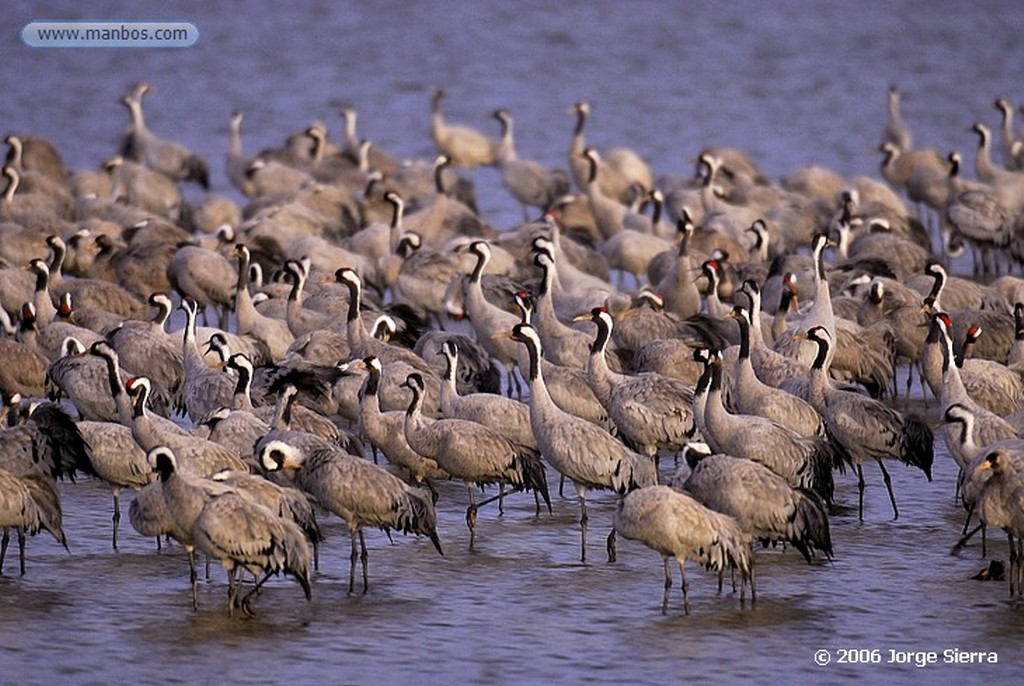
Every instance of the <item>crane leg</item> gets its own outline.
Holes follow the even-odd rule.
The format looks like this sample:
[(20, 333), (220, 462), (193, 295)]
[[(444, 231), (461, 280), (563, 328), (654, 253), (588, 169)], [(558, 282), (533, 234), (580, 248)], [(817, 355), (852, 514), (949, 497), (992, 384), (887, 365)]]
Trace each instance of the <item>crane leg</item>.
[(859, 496), (858, 517), (859, 522), (863, 522), (863, 505), (865, 485), (863, 474), (862, 465), (857, 462), (856, 469), (857, 467), (858, 485)]
[(198, 607), (197, 591), (198, 581), (195, 559), (195, 552), (194, 547), (189, 546), (186, 548), (190, 571), (190, 582), (192, 598), (192, 605), (193, 611), (197, 611)]
[(271, 576), (272, 572), (268, 571), (262, 578), (255, 582), (254, 588), (241, 599), (240, 603), (240, 607), (245, 616), (250, 617), (256, 616), (251, 608), (250, 601), (251, 597), (259, 592), (267, 579)]
[(469, 493), (470, 503), (466, 513), (466, 520), (467, 526), (470, 532), (470, 541), (469, 548), (472, 552), (474, 548), (475, 538), (475, 527), (477, 516), (477, 507), (473, 490), (472, 484), (467, 483), (467, 489)]
[(438, 492), (430, 480), (423, 477), (422, 484), (426, 486), (429, 491), (431, 495), (432, 504), (436, 505), (436, 504), (439, 499), (439, 494)]
[(2, 537), (0, 537), (0, 575), (2, 575), (3, 563), (5, 559), (10, 540), (9, 529), (4, 526)]
[(606, 546), (608, 557), (608, 563), (614, 563), (617, 559), (617, 538), (615, 529), (613, 528), (607, 538), (606, 542)]
[(670, 558), (667, 556), (663, 556), (664, 577), (663, 592), (663, 600), (661, 610), (663, 615), (667, 614), (668, 605), (672, 584), (670, 565)]
[(581, 517), (580, 521), (581, 529), (581, 562), (586, 562), (586, 546), (588, 522), (589, 517), (587, 511), (586, 502), (584, 497), (580, 497), (579, 499), (581, 507)]
[(966, 544), (969, 539), (976, 533), (984, 528), (984, 524), (978, 524), (975, 528), (964, 534), (950, 550), (950, 555), (956, 555)]
[(1017, 569), (1020, 564), (1015, 543), (1013, 533), (1008, 533), (1010, 571), (1009, 576), (1009, 590), (1011, 599), (1015, 596), (1015, 592), (1019, 592), (1017, 581), (1017, 577), (1018, 573)]
[(966, 535), (970, 523), (973, 516), (974, 510), (974, 505), (972, 504), (968, 509), (967, 515), (966, 517), (964, 526), (962, 530), (962, 536)]
[(368, 593), (368, 553), (365, 541), (365, 535), (363, 530), (361, 527), (359, 530), (360, 554), (360, 558), (362, 567), (363, 579), (363, 594)]
[(114, 489), (112, 493), (113, 495), (113, 504), (114, 506), (112, 520), (112, 542), (113, 550), (117, 551), (117, 544), (118, 530), (121, 518), (121, 514), (119, 504), (119, 498), (118, 489)]
[[(682, 579), (681, 586), (683, 595), (684, 611), (686, 615), (690, 615), (690, 607), (688, 599), (689, 584), (685, 569), (685, 560), (679, 560), (679, 566)], [(666, 558), (666, 571), (668, 568), (668, 561)]]
[(233, 618), (233, 611), (238, 599), (237, 596), (238, 586), (241, 582), (236, 577), (235, 568), (233, 568), (228, 571), (228, 614), (229, 618)]
[(25, 533), (22, 529), (18, 529), (19, 560), (20, 564), (20, 572), (21, 576), (24, 576), (26, 572), (25, 551), (26, 539)]
[(1017, 536), (1017, 595), (1021, 596), (1021, 586), (1024, 582), (1024, 561), (1024, 540)]
[(351, 531), (350, 534), (351, 543), (350, 564), (350, 580), (348, 594), (351, 595), (354, 590), (355, 571), (358, 558), (359, 555), (357, 547), (357, 531)]
[(899, 514), (895, 499), (891, 481), (891, 477), (880, 458), (875, 458), (881, 470), (885, 484), (894, 513), (893, 521), (899, 518)]

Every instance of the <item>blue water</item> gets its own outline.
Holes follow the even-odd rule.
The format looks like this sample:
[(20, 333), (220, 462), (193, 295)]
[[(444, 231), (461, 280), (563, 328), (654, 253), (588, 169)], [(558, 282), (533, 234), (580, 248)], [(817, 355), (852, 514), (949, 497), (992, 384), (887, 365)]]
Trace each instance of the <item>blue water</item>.
[[(503, 105), (515, 114), (519, 155), (563, 168), (573, 121), (567, 109), (581, 97), (594, 104), (588, 143), (635, 148), (662, 175), (688, 174), (701, 146), (727, 144), (747, 150), (772, 177), (812, 163), (852, 176), (877, 175), (887, 87), (896, 83), (904, 93), (904, 114), (918, 145), (973, 154), (972, 121), (997, 122), (993, 98), (1020, 99), (1024, 57), (1018, 45), (1024, 7), (1012, 2), (676, 3), (594, 1), (557, 3), (370, 2), (246, 3), (17, 3), (6, 8), (0, 79), (0, 118), (6, 130), (48, 136), (74, 168), (94, 168), (112, 154), (129, 118), (118, 100), (139, 79), (154, 86), (146, 102), (149, 127), (210, 157), (214, 190), (234, 196), (222, 168), (230, 112), (243, 108), (246, 151), (274, 145), (317, 118), (340, 130), (339, 104), (350, 101), (359, 110), (359, 133), (403, 159), (432, 157), (427, 104), (432, 87), (447, 88), (446, 117), (497, 134), (490, 112)], [(857, 524), (855, 509), (833, 517), (834, 564), (808, 567), (794, 553), (758, 553), (759, 596), (755, 608), (715, 592), (715, 580), (690, 569), (692, 615), (683, 616), (676, 587), (668, 617), (660, 614), (662, 574), (659, 555), (641, 546), (621, 541), (619, 563), (608, 565), (601, 554), (615, 501), (598, 495), (591, 506), (591, 563), (578, 564), (578, 509), (573, 499), (556, 500), (554, 516), (533, 517), (531, 498), (512, 498), (500, 521), (493, 511), (481, 514), (477, 553), (467, 553), (463, 487), (443, 483), (438, 515), (446, 556), (440, 559), (427, 541), (369, 534), (371, 587), (369, 595), (347, 597), (348, 538), (334, 519), (310, 605), (291, 581), (274, 582), (257, 602), (257, 619), (229, 621), (224, 614), (225, 586), (219, 569), (202, 589), (198, 614), (189, 609), (185, 562), (179, 547), (156, 553), (153, 543), (123, 529), (121, 551), (109, 550), (110, 497), (102, 485), (88, 482), (61, 486), (71, 555), (43, 536), (30, 541), (28, 576), (0, 578), (0, 681), (14, 683), (198, 682), (393, 683), (625, 683), (839, 681), (976, 683), (1022, 676), (1021, 609), (1008, 603), (1006, 585), (969, 580), (985, 563), (974, 544), (959, 558), (947, 555), (963, 520), (953, 497), (955, 470), (940, 439), (933, 483), (899, 465), (891, 468), (902, 517), (894, 523), (875, 467), (869, 464), (865, 523)], [(201, 30), (198, 45), (188, 49), (45, 50), (23, 47), (17, 31), (32, 18), (189, 20)], [(814, 665), (815, 650), (938, 651), (939, 665)], [(475, 170), (481, 214), (496, 227), (512, 226), (521, 215), (492, 170)], [(945, 649), (996, 651), (996, 666), (941, 664)], [(856, 486), (850, 474), (840, 478), (838, 500), (855, 508)], [(990, 537), (990, 551), (1006, 559), (1002, 534)]]

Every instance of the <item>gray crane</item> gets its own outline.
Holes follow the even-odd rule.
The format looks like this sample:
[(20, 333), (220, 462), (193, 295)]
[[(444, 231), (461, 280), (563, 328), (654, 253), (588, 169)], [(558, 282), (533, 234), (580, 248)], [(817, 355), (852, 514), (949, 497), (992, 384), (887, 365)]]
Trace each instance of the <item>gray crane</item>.
[(354, 357), (364, 358), (372, 355), (380, 359), (383, 365), (389, 365), (395, 362), (404, 362), (420, 373), (426, 385), (424, 403), (424, 413), (432, 417), (438, 415), (439, 408), (440, 381), (432, 366), (410, 350), (396, 346), (374, 338), (370, 334), (360, 316), (362, 292), (362, 282), (354, 270), (343, 268), (336, 272), (336, 279), (347, 286), (349, 290), (349, 307), (347, 313), (347, 332), (351, 351)]
[(715, 452), (742, 457), (761, 463), (784, 478), (791, 486), (811, 490), (828, 503), (833, 501), (834, 487), (832, 469), (842, 457), (830, 442), (820, 437), (804, 437), (774, 421), (753, 415), (731, 414), (725, 407), (722, 399), (721, 358), (714, 354), (707, 362), (711, 372), (710, 382), (705, 401), (704, 424), (701, 428), (702, 435)]
[[(379, 358), (369, 356), (358, 363), (366, 368), (367, 373), (359, 392), (360, 415), (359, 420), (362, 433), (375, 449), (382, 451), (389, 462), (408, 471), (413, 481), (418, 485), (425, 485), (431, 492), (436, 503), (437, 493), (429, 479), (444, 478), (450, 476), (440, 468), (435, 460), (422, 455), (410, 447), (404, 433), (405, 412), (396, 410), (385, 411), (381, 409), (379, 395), (382, 367)], [(350, 368), (356, 367), (350, 363)]]
[(452, 165), (462, 167), (485, 166), (493, 166), (497, 159), (498, 142), (475, 129), (465, 126), (451, 126), (446, 124), (441, 109), (441, 101), (447, 95), (443, 89), (437, 88), (431, 94), (431, 134), (438, 152), (450, 158)]
[(205, 477), (224, 469), (248, 470), (248, 466), (234, 450), (205, 439), (189, 434), (176, 433), (155, 422), (147, 407), (150, 390), (150, 380), (145, 377), (134, 377), (125, 385), (129, 395), (134, 396), (134, 412), (131, 424), (133, 437), (144, 450), (151, 451), (158, 447), (166, 447), (176, 454), (177, 467), (179, 471), (192, 475)]
[(284, 471), (297, 487), (308, 493), (322, 506), (346, 520), (351, 540), (349, 593), (354, 592), (356, 562), (361, 558), (363, 578), (363, 593), (368, 592), (368, 554), (365, 542), (364, 526), (382, 527), (387, 533), (391, 530), (428, 536), (439, 553), (444, 554), (436, 531), (437, 519), (432, 500), (427, 493), (412, 488), (390, 473), (369, 461), (330, 447), (309, 452), (281, 440), (266, 441), (260, 446), (258, 458), (261, 466), (269, 472)]
[(908, 465), (920, 468), (931, 482), (931, 468), (934, 458), (932, 431), (924, 421), (911, 414), (902, 414), (879, 401), (861, 394), (834, 388), (827, 377), (828, 349), (833, 342), (825, 326), (815, 326), (798, 335), (817, 344), (818, 351), (811, 368), (809, 400), (824, 418), (829, 434), (845, 447), (853, 459), (858, 477), (859, 503), (859, 519), (863, 521), (863, 495), (865, 486), (862, 465), (865, 458), (874, 458), (882, 471), (895, 519), (899, 516), (889, 474), (884, 465), (883, 458), (895, 458)]
[(179, 143), (161, 138), (149, 130), (145, 123), (142, 107), (142, 97), (150, 88), (148, 84), (142, 82), (128, 95), (123, 98), (122, 102), (129, 111), (131, 119), (131, 125), (125, 145), (125, 155), (174, 181), (194, 181), (205, 189), (209, 189), (209, 164), (205, 158), (190, 151)]
[(430, 419), (422, 415), (424, 384), (422, 376), (415, 372), (406, 377), (405, 386), (412, 391), (412, 400), (407, 410), (403, 427), (409, 446), (417, 452), (436, 461), (438, 465), (452, 476), (465, 482), (470, 501), (466, 516), (467, 525), (470, 531), (470, 550), (474, 547), (477, 510), (482, 506), (502, 496), (504, 491), (477, 504), (473, 490), (476, 486), (493, 484), (508, 485), (517, 490), (533, 490), (539, 492), (551, 510), (544, 466), (537, 451), (526, 446), (514, 443), (489, 427), (471, 421), (453, 418)]
[(732, 377), (729, 398), (730, 405), (737, 413), (761, 416), (774, 421), (805, 437), (825, 435), (825, 425), (820, 415), (806, 400), (761, 382), (755, 372), (750, 359), (750, 324), (745, 310), (737, 305), (727, 316), (739, 322), (740, 344), (736, 370)]
[[(540, 363), (547, 389), (554, 403), (564, 411), (589, 421), (611, 432), (617, 431), (608, 416), (607, 411), (597, 398), (589, 384), (584, 370), (570, 367), (554, 363), (542, 357)], [(534, 305), (533, 299), (523, 290), (515, 294), (514, 301), (520, 311), (522, 323), (530, 323)], [(525, 346), (518, 346), (517, 366), (521, 370), (528, 367), (528, 355)], [(511, 328), (501, 334), (507, 338)]]
[(33, 536), (41, 530), (49, 531), (61, 545), (68, 549), (66, 537), (62, 527), (62, 514), (59, 496), (54, 483), (47, 475), (34, 474), (17, 475), (0, 467), (0, 528), (4, 529), (0, 543), (0, 576), (9, 543), (9, 528), (15, 528), (18, 534), (20, 574), (24, 575), (26, 571), (25, 556), (26, 534)]
[(833, 553), (827, 512), (822, 501), (814, 493), (794, 488), (781, 477), (763, 465), (746, 459), (718, 454), (700, 460), (683, 484), (671, 484), (675, 488), (684, 490), (708, 508), (732, 516), (751, 537), (765, 546), (781, 542), (793, 545), (809, 564), (816, 549), (830, 559)]
[(535, 207), (545, 211), (559, 198), (569, 192), (569, 179), (563, 170), (549, 170), (537, 161), (520, 159), (517, 154), (514, 142), (514, 127), (512, 115), (507, 109), (497, 109), (492, 116), (501, 123), (502, 132), (497, 152), (496, 163), (501, 175), (502, 186), (522, 205), (525, 220), (529, 218), (529, 207)]
[(445, 359), (446, 367), (441, 386), (440, 401), (443, 416), (464, 419), (488, 426), (515, 443), (537, 450), (537, 444), (530, 424), (529, 407), (524, 403), (492, 393), (475, 393), (460, 395), (456, 385), (456, 372), (459, 360), (459, 350), (455, 341), (449, 340), (442, 344), (440, 353)]
[(1006, 453), (997, 450), (989, 453), (975, 469), (979, 471), (991, 470), (991, 475), (983, 487), (978, 498), (977, 508), (983, 525), (1002, 528), (1007, 534), (1010, 550), (1009, 590), (1011, 598), (1024, 595), (1024, 521), (1024, 479), (1012, 460)]
[(122, 489), (128, 488), (139, 490), (152, 481), (153, 474), (145, 453), (134, 440), (130, 427), (116, 422), (100, 421), (78, 421), (77, 427), (89, 448), (90, 462), (98, 477), (110, 485), (113, 501), (112, 530), (112, 548), (117, 551), (118, 543), (118, 530), (121, 516), (119, 495)]
[[(280, 516), (242, 492), (232, 490), (212, 497), (205, 504), (194, 523), (192, 533), (195, 546), (212, 558), (220, 560), (228, 576), (229, 585), (228, 614), (231, 618), (236, 603), (246, 616), (253, 616), (249, 601), (271, 576), (283, 572), (293, 575), (300, 584), (308, 602), (311, 598), (309, 578), (310, 550), (304, 533), (295, 522)], [(246, 595), (239, 598), (241, 579), (235, 577), (243, 568), (258, 578), (253, 587)]]
[[(232, 449), (245, 459), (254, 457), (254, 446), (257, 440), (266, 434), (271, 428), (266, 416), (257, 416), (254, 411), (249, 393), (252, 381), (253, 369), (251, 362), (244, 353), (235, 353), (228, 358), (224, 367), (234, 370), (238, 374), (231, 406), (218, 408), (202, 419), (198, 424), (208, 430), (207, 439)], [(273, 408), (260, 408), (268, 411)]]
[(518, 363), (518, 346), (508, 338), (507, 334), (519, 319), (512, 313), (492, 303), (485, 298), (482, 286), (482, 278), (492, 254), (490, 246), (484, 241), (473, 241), (465, 250), (477, 257), (477, 262), (470, 276), (464, 283), (466, 313), (480, 343), (488, 353), (504, 367), (508, 380), (507, 395), (511, 397), (513, 382), (516, 386), (518, 398), (522, 395), (518, 379), (513, 372)]
[(556, 406), (548, 393), (540, 363), (542, 352), (540, 336), (530, 324), (521, 323), (514, 326), (511, 334), (514, 340), (524, 344), (529, 359), (527, 379), (531, 389), (530, 406), (531, 425), (542, 455), (561, 474), (573, 481), (581, 508), (581, 561), (586, 561), (586, 541), (589, 518), (586, 505), (586, 494), (589, 489), (611, 489), (621, 495), (633, 488), (657, 484), (657, 473), (652, 460), (629, 449), (603, 429), (587, 421), (567, 413)]
[[(214, 496), (230, 492), (231, 488), (207, 478), (185, 474), (179, 470), (175, 452), (167, 446), (158, 445), (147, 452), (147, 459), (159, 478), (155, 485), (162, 497), (153, 506), (162, 518), (150, 513), (149, 529), (142, 527), (146, 532), (170, 535), (186, 549), (190, 570), (190, 580), (193, 610), (198, 609), (197, 584), (198, 580), (195, 562), (195, 547), (194, 530), (196, 521), (205, 506)], [(133, 526), (142, 513), (133, 508), (130, 512)], [(139, 493), (146, 493), (146, 488)]]
[(637, 451), (655, 460), (656, 465), (659, 450), (677, 451), (694, 436), (696, 429), (692, 415), (693, 389), (684, 382), (652, 372), (627, 375), (612, 371), (607, 363), (606, 350), (613, 328), (613, 319), (605, 307), (596, 307), (588, 313), (577, 317), (576, 321), (590, 321), (597, 325), (597, 334), (591, 346), (587, 364), (588, 381), (598, 398), (606, 408), (621, 437)]
[(166, 266), (166, 276), (171, 287), (183, 297), (190, 296), (195, 300), (204, 316), (204, 322), (207, 307), (212, 306), (217, 309), (219, 325), (227, 327), (227, 314), (233, 306), (237, 281), (233, 263), (220, 252), (196, 245), (185, 245), (177, 249)]
[(46, 375), (50, 362), (46, 356), (35, 343), (36, 325), (34, 309), (29, 302), (22, 309), (22, 317), (18, 329), (18, 340), (0, 339), (0, 359), (4, 360), (4, 364), (0, 365), (0, 390), (9, 394), (17, 393), (26, 397), (42, 397), (46, 392)]
[(665, 577), (662, 614), (667, 614), (668, 602), (672, 586), (670, 559), (675, 558), (681, 570), (684, 613), (689, 614), (689, 585), (684, 566), (687, 559), (693, 559), (708, 569), (721, 572), (727, 569), (739, 570), (742, 578), (741, 601), (746, 583), (750, 583), (752, 600), (756, 600), (756, 588), (749, 536), (731, 516), (709, 509), (687, 494), (678, 492), (667, 486), (655, 485), (634, 490), (618, 501), (613, 520), (613, 530), (608, 540), (609, 558), (614, 560), (616, 547), (616, 533), (628, 539), (638, 541), (660, 553), (663, 559)]
[(237, 489), (258, 502), (273, 513), (298, 525), (312, 546), (314, 570), (319, 568), (319, 545), (324, 537), (317, 521), (316, 511), (309, 494), (295, 487), (278, 484), (262, 476), (234, 470), (224, 470), (213, 475), (213, 480)]
[(235, 384), (229, 375), (225, 374), (222, 369), (213, 368), (206, 363), (198, 347), (196, 335), (196, 323), (197, 307), (195, 301), (190, 297), (186, 296), (179, 307), (186, 313), (186, 324), (182, 340), (182, 354), (184, 369), (183, 396), (185, 410), (191, 420), (196, 422), (214, 410), (231, 405)]
[(249, 335), (266, 347), (272, 360), (279, 361), (284, 357), (295, 338), (288, 326), (287, 321), (262, 315), (254, 306), (249, 289), (249, 267), (251, 259), (249, 248), (242, 244), (237, 244), (235, 251), (238, 261), (238, 270), (234, 304), (237, 321), (237, 331), (239, 335)]

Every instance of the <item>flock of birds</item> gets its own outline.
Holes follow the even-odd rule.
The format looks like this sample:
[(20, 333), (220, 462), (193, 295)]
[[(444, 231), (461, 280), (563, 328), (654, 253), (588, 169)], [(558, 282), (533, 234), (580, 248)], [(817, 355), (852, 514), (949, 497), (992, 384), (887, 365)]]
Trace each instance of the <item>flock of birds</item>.
[[(512, 114), (498, 109), (501, 138), (444, 121), (441, 89), (432, 93), (430, 115), (437, 160), (400, 161), (357, 136), (355, 109), (343, 107), (344, 136), (337, 142), (320, 121), (252, 157), (242, 150), (242, 112), (232, 115), (224, 170), (245, 204), (209, 191), (209, 161), (147, 128), (143, 82), (122, 99), (130, 119), (118, 153), (95, 170), (68, 170), (54, 144), (33, 135), (9, 135), (0, 208), (0, 385), (4, 428), (0, 432), (0, 574), (13, 530), (25, 574), (25, 537), (46, 530), (67, 547), (57, 480), (85, 474), (108, 483), (113, 495), (112, 546), (117, 550), (121, 491), (131, 488), (130, 525), (143, 536), (176, 539), (188, 553), (194, 606), (197, 551), (222, 563), (229, 581), (228, 612), (251, 613), (252, 598), (273, 574), (291, 574), (309, 599), (322, 536), (317, 518), (337, 513), (350, 531), (350, 594), (361, 563), (363, 593), (369, 589), (366, 526), (427, 536), (440, 554), (437, 480), (464, 481), (471, 550), (480, 509), (517, 491), (533, 491), (538, 517), (551, 508), (549, 469), (573, 484), (580, 508), (580, 560), (587, 561), (588, 492), (609, 489), (618, 495), (606, 553), (614, 560), (617, 534), (660, 552), (666, 569), (662, 612), (669, 606), (672, 558), (681, 567), (684, 610), (690, 610), (684, 561), (736, 577), (755, 599), (754, 544), (792, 546), (810, 563), (834, 555), (828, 519), (837, 507), (833, 475), (851, 469), (858, 475), (860, 520), (864, 517), (865, 461), (879, 466), (896, 519), (899, 513), (886, 463), (894, 460), (931, 474), (935, 440), (929, 423), (907, 410), (915, 369), (924, 393), (937, 399), (943, 436), (960, 468), (959, 498), (984, 526), (1004, 529), (1010, 540), (1010, 596), (1024, 593), (1024, 441), (1024, 280), (1008, 273), (1024, 256), (1024, 139), (1013, 129), (1013, 107), (1001, 99), (1003, 166), (993, 162), (991, 129), (977, 122), (976, 181), (961, 178), (959, 154), (914, 147), (892, 88), (879, 178), (848, 178), (812, 165), (772, 182), (743, 151), (719, 146), (700, 151), (694, 174), (658, 180), (641, 156), (625, 147), (599, 152), (584, 142), (591, 105), (579, 101), (568, 137), (567, 171), (516, 156)], [(476, 210), (469, 167), (492, 166), (527, 218), (520, 225), (495, 229)], [(946, 257), (967, 247), (988, 284), (948, 274)], [(180, 190), (185, 182), (208, 189), (193, 203)], [(184, 313), (184, 329), (167, 331), (175, 306)], [(901, 364), (909, 368), (903, 402), (895, 377)], [(687, 459), (673, 474), (659, 458)]]

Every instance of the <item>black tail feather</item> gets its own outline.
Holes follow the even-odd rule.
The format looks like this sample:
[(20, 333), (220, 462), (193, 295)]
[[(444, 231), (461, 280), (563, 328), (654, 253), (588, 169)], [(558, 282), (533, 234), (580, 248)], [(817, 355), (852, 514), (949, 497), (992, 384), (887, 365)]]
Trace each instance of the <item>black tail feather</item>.
[(929, 426), (921, 419), (915, 415), (905, 415), (903, 439), (899, 456), (900, 460), (906, 464), (920, 468), (931, 482), (932, 479), (931, 469), (934, 459), (934, 436)]

